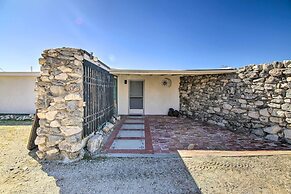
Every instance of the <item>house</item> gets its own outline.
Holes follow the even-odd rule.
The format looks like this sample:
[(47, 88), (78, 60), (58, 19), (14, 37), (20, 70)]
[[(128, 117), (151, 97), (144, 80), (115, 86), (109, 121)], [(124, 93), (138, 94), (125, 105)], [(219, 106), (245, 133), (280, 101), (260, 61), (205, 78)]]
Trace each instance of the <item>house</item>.
[(181, 76), (192, 75), (219, 74), (231, 73), (237, 71), (234, 69), (208, 69), (186, 70), (143, 70), (121, 69), (110, 69), (110, 73), (117, 76), (117, 94), (118, 114), (121, 115), (140, 114), (145, 115), (166, 115), (170, 107), (179, 111), (180, 101), (179, 92), (180, 78)]
[(35, 113), (35, 96), (34, 92), (36, 77), (39, 76), (39, 72), (0, 72), (0, 114), (28, 114)]
[[(179, 92), (179, 84), (181, 76), (190, 75), (221, 74), (233, 72), (236, 70), (232, 69), (214, 69), (182, 70), (143, 70), (121, 69), (111, 69), (103, 63), (100, 62), (102, 68), (116, 76), (117, 80), (117, 111), (119, 115), (141, 114), (148, 115), (166, 115), (169, 109), (172, 108), (179, 110), (180, 103)], [(35, 95), (34, 90), (36, 78), (39, 74), (39, 72), (0, 72), (0, 114), (28, 114), (35, 113)]]

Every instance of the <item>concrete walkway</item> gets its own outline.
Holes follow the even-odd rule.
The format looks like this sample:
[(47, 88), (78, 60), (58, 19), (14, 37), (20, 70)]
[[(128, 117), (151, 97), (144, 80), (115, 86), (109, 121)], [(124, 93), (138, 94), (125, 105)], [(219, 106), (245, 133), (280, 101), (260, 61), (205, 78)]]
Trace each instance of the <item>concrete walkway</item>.
[(116, 128), (110, 137), (105, 146), (105, 152), (110, 153), (120, 153), (141, 154), (146, 154), (153, 153), (152, 143), (151, 138), (150, 131), (147, 124), (146, 119), (142, 116), (127, 116), (121, 120), (120, 125), (116, 127)]

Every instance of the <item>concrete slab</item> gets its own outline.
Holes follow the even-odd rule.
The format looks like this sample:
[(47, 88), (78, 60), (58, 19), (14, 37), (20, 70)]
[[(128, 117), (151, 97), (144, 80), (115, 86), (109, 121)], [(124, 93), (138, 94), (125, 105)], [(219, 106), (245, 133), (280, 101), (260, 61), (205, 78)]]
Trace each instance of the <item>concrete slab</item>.
[(124, 123), (144, 123), (144, 120), (138, 119), (126, 119)]
[(120, 130), (118, 134), (117, 133), (117, 137), (145, 137), (145, 132), (140, 130), (129, 130), (131, 131), (124, 130)]
[(127, 116), (127, 118), (131, 118), (138, 119), (140, 118), (141, 119), (145, 117), (141, 116)]
[(144, 124), (122, 124), (121, 130), (122, 129), (144, 129)]
[(118, 150), (119, 149), (136, 149), (141, 150), (145, 149), (145, 140), (114, 140), (113, 144), (111, 145), (110, 149)]

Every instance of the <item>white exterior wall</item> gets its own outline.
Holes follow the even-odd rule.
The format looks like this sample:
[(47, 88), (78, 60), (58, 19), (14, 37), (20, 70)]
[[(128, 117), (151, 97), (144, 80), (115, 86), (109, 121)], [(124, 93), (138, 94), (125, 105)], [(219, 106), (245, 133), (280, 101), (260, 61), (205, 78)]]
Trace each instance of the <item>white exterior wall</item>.
[[(129, 80), (144, 80), (144, 114), (149, 115), (167, 115), (169, 108), (173, 108), (179, 110), (179, 88), (180, 76), (153, 76), (123, 75), (118, 75), (118, 114), (123, 115), (127, 115), (129, 107)], [(171, 79), (172, 83), (171, 87), (163, 86), (161, 82), (165, 78)], [(127, 80), (127, 84), (124, 84), (124, 80)]]
[(35, 96), (34, 89), (36, 77), (34, 76), (0, 76), (0, 113), (20, 113), (18, 114), (24, 113), (26, 114), (35, 113)]

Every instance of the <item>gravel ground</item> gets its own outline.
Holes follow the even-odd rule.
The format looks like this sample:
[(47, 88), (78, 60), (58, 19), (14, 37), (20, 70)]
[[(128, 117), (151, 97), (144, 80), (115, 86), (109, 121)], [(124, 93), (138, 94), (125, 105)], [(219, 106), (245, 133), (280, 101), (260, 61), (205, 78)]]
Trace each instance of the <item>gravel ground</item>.
[(67, 165), (54, 163), (40, 163), (33, 157), (33, 153), (29, 153), (26, 149), (27, 138), (29, 134), (30, 126), (0, 126), (0, 146), (1, 150), (0, 155), (0, 193), (199, 193), (198, 187), (204, 193), (291, 193), (291, 156), (285, 156), (235, 157), (214, 157), (176, 158), (102, 158), (94, 160), (83, 160), (79, 162)]

